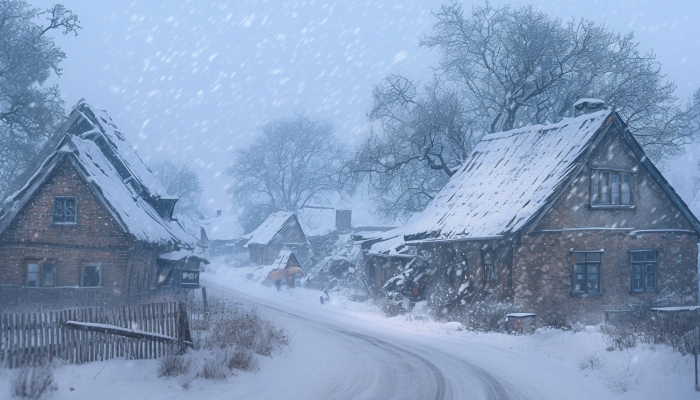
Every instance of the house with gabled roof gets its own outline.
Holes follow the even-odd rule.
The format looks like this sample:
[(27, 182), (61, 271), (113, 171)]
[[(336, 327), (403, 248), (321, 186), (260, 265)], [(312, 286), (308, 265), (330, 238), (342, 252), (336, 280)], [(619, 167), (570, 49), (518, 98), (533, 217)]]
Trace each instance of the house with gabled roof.
[(305, 233), (294, 212), (279, 211), (272, 214), (257, 228), (252, 232), (242, 237), (247, 240), (245, 247), (249, 249), (250, 259), (251, 263), (262, 265), (272, 264), (283, 249), (288, 249), (294, 251), (303, 261), (308, 251), (308, 241)]
[(93, 299), (91, 300), (124, 301), (134, 296), (148, 294), (164, 286), (176, 285), (174, 270), (179, 267), (198, 268), (201, 261), (206, 261), (196, 246), (197, 241), (173, 218), (172, 213), (178, 199), (169, 195), (142, 161), (126, 138), (106, 113), (95, 109), (82, 100), (73, 109), (68, 118), (42, 152), (43, 157), (27, 181), (5, 200), (0, 211), (0, 296), (4, 305), (14, 301), (49, 302)]
[(686, 305), (698, 305), (698, 243), (700, 223), (645, 153), (619, 115), (601, 102), (589, 100), (576, 104), (582, 115), (553, 124), (531, 126), (484, 136), (471, 155), (420, 215), (401, 229), (401, 245), (416, 247), (416, 255), (427, 262), (429, 273), (417, 274), (419, 281), (414, 283), (428, 299), (442, 298), (442, 304), (451, 308), (468, 307), (473, 301), (501, 301), (541, 315), (541, 319), (565, 317), (572, 321), (593, 322), (601, 321), (605, 310), (624, 309), (673, 297)]

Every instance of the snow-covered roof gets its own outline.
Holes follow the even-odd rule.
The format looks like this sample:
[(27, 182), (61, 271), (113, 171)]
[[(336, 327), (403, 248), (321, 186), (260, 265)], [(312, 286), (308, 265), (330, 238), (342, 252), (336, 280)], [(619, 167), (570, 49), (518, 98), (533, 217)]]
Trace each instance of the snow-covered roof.
[(323, 236), (336, 231), (336, 210), (332, 208), (315, 208), (304, 207), (296, 212), (296, 214), (305, 234), (309, 237)]
[(416, 254), (416, 246), (407, 246), (404, 236), (404, 227), (400, 227), (389, 231), (383, 232), (372, 240), (379, 240), (378, 242), (373, 244), (368, 251), (369, 255), (392, 257), (414, 257)]
[(185, 260), (185, 261), (189, 258), (195, 258), (199, 259), (205, 263), (205, 264), (209, 264), (209, 262), (203, 254), (199, 254), (195, 251), (191, 250), (181, 249), (180, 250), (163, 253), (158, 256), (158, 259), (162, 260), (171, 261), (178, 261)]
[(282, 249), (279, 254), (275, 261), (272, 264), (275, 269), (281, 269), (286, 267), (290, 257), (293, 255), (291, 250), (287, 249)]
[[(5, 200), (3, 210), (0, 214), (0, 233), (4, 230), (58, 163), (65, 159), (69, 160), (124, 231), (128, 233), (138, 240), (170, 246), (176, 245), (193, 248), (196, 240), (165, 212), (156, 209), (157, 202), (162, 199), (174, 206), (175, 200), (167, 194), (125, 139), (110, 122), (109, 134), (105, 134), (98, 124), (93, 123), (84, 116), (91, 114), (101, 115), (100, 119), (110, 121), (104, 112), (97, 113), (88, 105), (81, 101), (72, 111), (71, 118), (74, 122), (67, 126), (62, 140), (23, 187)], [(110, 144), (113, 139), (119, 142), (118, 146)], [(126, 152), (125, 159), (116, 149)]]
[(460, 168), (420, 215), (403, 229), (407, 240), (428, 239), (443, 239), (494, 238), (519, 229), (532, 219), (576, 168), (576, 161), (591, 145), (596, 133), (609, 122), (612, 111), (604, 110), (567, 119), (555, 124), (530, 126), (505, 132), (487, 134), (476, 146), (471, 156)]
[(234, 240), (240, 238), (242, 233), (240, 226), (237, 221), (235, 216), (225, 212), (220, 215), (204, 219), (199, 221), (200, 226), (204, 228), (208, 239), (211, 240)]
[[(144, 190), (146, 190), (150, 196), (166, 199), (174, 197), (168, 194), (160, 182), (146, 166), (136, 152), (131, 144), (104, 110), (97, 110), (82, 100), (74, 107), (73, 112), (78, 112), (84, 118), (79, 122), (80, 126), (80, 136), (89, 138), (93, 132), (99, 131), (114, 151), (116, 158), (115, 167), (120, 168), (120, 163), (127, 169), (130, 175), (140, 182)], [(106, 154), (107, 157), (111, 156)]]
[(267, 219), (256, 229), (252, 232), (241, 237), (248, 240), (245, 246), (246, 247), (252, 244), (264, 245), (268, 245), (281, 230), (293, 220), (296, 220), (296, 216), (293, 212), (281, 211), (270, 214)]

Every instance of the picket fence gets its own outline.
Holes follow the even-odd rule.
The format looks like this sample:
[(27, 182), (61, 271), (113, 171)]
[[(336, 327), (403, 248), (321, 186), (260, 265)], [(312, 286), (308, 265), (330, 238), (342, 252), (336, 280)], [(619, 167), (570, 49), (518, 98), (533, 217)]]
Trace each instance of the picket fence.
[(160, 357), (172, 350), (169, 344), (126, 337), (110, 334), (70, 329), (65, 326), (66, 321), (73, 321), (106, 324), (160, 334), (178, 338), (180, 307), (184, 307), (183, 303), (170, 302), (108, 307), (91, 307), (34, 313), (22, 313), (0, 314), (0, 367), (13, 368), (34, 365), (55, 359), (62, 359), (67, 362), (79, 364), (84, 362), (108, 360), (114, 358), (139, 359), (151, 359)]

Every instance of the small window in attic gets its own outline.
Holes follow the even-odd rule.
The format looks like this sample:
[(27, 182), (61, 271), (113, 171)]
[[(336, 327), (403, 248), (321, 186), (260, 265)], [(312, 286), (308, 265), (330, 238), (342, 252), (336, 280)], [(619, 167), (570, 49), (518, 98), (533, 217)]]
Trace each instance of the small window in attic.
[(596, 169), (591, 172), (590, 187), (590, 205), (594, 207), (599, 206), (607, 207), (628, 206), (632, 205), (631, 193), (632, 185), (631, 174), (627, 172), (603, 170)]
[(65, 197), (53, 197), (53, 224), (77, 224), (77, 198), (73, 196)]

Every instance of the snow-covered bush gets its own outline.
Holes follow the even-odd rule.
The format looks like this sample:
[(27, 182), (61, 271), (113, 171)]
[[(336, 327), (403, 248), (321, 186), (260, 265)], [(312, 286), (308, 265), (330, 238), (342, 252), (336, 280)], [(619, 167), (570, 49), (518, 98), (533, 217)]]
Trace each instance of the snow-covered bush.
[(509, 302), (481, 300), (463, 307), (460, 313), (462, 321), (469, 330), (481, 332), (499, 332), (503, 333), (507, 332), (507, 323), (505, 319), (506, 315), (510, 313), (518, 312), (521, 310)]
[(224, 350), (220, 350), (212, 353), (204, 362), (201, 375), (204, 379), (213, 380), (224, 380), (228, 375), (228, 351)]
[(53, 372), (53, 367), (50, 365), (37, 366), (39, 367), (23, 368), (16, 372), (15, 378), (11, 380), (11, 392), (12, 396), (20, 399), (37, 400), (43, 396), (57, 390), (57, 386), (54, 381)]
[(604, 340), (608, 346), (607, 350), (611, 351), (616, 349), (621, 350), (627, 350), (636, 347), (639, 333), (632, 325), (600, 325), (598, 328), (603, 335)]
[(187, 358), (180, 355), (171, 354), (164, 357), (159, 361), (158, 372), (158, 377), (172, 377), (181, 375), (186, 374), (189, 370), (191, 364), (191, 360)]
[(562, 311), (552, 308), (546, 309), (539, 312), (537, 317), (539, 320), (539, 324), (543, 327), (545, 327), (567, 331), (572, 330), (573, 325), (569, 318), (568, 314)]
[(335, 232), (327, 235), (309, 238), (310, 248), (309, 257), (304, 267), (307, 276), (306, 283), (309, 287), (320, 290), (330, 291), (347, 290), (349, 298), (357, 297), (360, 293), (367, 296), (366, 289), (363, 283), (362, 268), (362, 254), (358, 246), (354, 245), (350, 235), (339, 235)]
[(213, 297), (209, 301), (209, 313), (205, 314), (201, 306), (191, 305), (189, 309), (193, 315), (200, 315), (200, 323), (192, 324), (193, 350), (185, 354), (169, 355), (160, 360), (158, 371), (159, 376), (164, 377), (184, 376), (186, 380), (183, 384), (183, 388), (188, 388), (190, 379), (197, 378), (212, 380), (222, 380), (238, 371), (252, 371), (258, 368), (257, 355), (269, 356), (289, 343), (287, 332), (270, 321), (261, 317), (254, 308), (246, 308), (232, 305), (224, 299)]
[(653, 315), (648, 318), (648, 323), (642, 325), (640, 330), (643, 335), (641, 339), (647, 342), (658, 344), (665, 344), (671, 346), (675, 351), (679, 351), (682, 355), (693, 353), (694, 348), (697, 347), (700, 340), (700, 314), (696, 311), (688, 311), (684, 312), (657, 315)]
[(666, 313), (656, 313), (651, 311), (651, 303), (640, 306), (626, 318), (619, 319), (613, 323), (604, 325), (599, 328), (609, 346), (608, 350), (618, 349), (623, 350), (635, 347), (638, 342), (654, 344), (666, 344), (683, 355), (691, 353), (697, 348), (700, 340), (700, 314), (695, 311), (689, 311)]
[(246, 371), (252, 371), (258, 369), (258, 361), (255, 357), (253, 352), (240, 350), (236, 349), (231, 355), (228, 361), (227, 365), (229, 369), (234, 369)]
[(202, 347), (208, 350), (233, 348), (243, 351), (251, 351), (257, 354), (268, 356), (275, 350), (288, 344), (288, 338), (284, 330), (277, 327), (271, 322), (260, 317), (255, 310), (242, 310), (238, 308), (233, 308), (229, 312), (218, 315), (217, 320), (212, 322), (212, 327), (208, 335), (203, 339)]
[(590, 355), (579, 360), (579, 369), (584, 370), (588, 369), (591, 370), (595, 370), (599, 369), (603, 366), (603, 362), (595, 355)]

